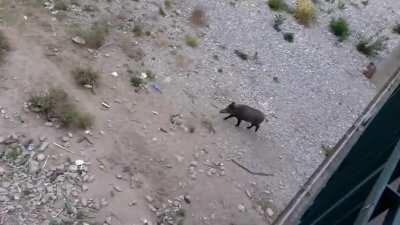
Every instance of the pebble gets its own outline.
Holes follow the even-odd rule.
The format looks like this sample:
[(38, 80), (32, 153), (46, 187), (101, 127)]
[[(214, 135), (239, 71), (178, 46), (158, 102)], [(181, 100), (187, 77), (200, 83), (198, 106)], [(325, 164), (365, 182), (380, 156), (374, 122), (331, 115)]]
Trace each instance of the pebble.
[(148, 195), (146, 195), (145, 198), (149, 203), (153, 202), (154, 199), (150, 196)]
[(129, 204), (129, 206), (133, 206), (137, 204), (137, 202), (135, 201), (131, 201)]
[(0, 167), (0, 176), (4, 175), (6, 172), (6, 170), (2, 167)]
[(64, 142), (67, 142), (71, 139), (69, 137), (65, 136), (64, 136), (60, 139)]
[(36, 160), (40, 162), (41, 161), (43, 161), (46, 157), (44, 154), (40, 153), (36, 156)]
[(55, 125), (51, 122), (45, 122), (45, 126), (49, 127), (53, 127)]
[(116, 177), (118, 179), (122, 179), (124, 177), (120, 174), (117, 174)]
[(108, 206), (109, 203), (108, 202), (105, 198), (103, 198), (100, 200), (100, 204), (103, 208), (104, 207)]
[(245, 206), (241, 204), (238, 205), (238, 210), (241, 212), (245, 212), (246, 210)]
[(266, 211), (266, 212), (269, 217), (273, 217), (274, 213), (274, 212), (271, 208), (267, 208)]
[(118, 192), (122, 192), (122, 189), (118, 186), (115, 186), (113, 187), (115, 191), (116, 190)]

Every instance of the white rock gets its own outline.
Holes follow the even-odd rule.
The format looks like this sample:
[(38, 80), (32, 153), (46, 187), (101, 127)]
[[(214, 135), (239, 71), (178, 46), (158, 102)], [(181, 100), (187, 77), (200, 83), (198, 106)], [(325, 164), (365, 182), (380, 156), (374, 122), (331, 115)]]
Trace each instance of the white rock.
[(115, 77), (118, 77), (120, 75), (116, 72), (112, 72), (111, 75)]
[(241, 212), (245, 212), (246, 210), (245, 206), (241, 204), (238, 205), (238, 210)]
[(72, 41), (77, 44), (81, 45), (85, 45), (86, 43), (86, 42), (82, 37), (76, 36), (72, 38)]
[(272, 217), (274, 215), (274, 211), (270, 208), (268, 208), (267, 207), (266, 212), (269, 217)]
[(40, 153), (40, 155), (39, 153), (36, 157), (37, 161), (42, 161), (47, 157), (45, 155)]

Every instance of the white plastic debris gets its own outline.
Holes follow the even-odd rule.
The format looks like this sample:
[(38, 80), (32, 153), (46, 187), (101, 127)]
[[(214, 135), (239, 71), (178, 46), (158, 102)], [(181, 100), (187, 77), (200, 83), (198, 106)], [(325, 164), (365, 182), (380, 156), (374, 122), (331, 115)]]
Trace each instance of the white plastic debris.
[(145, 73), (143, 71), (141, 74), (141, 78), (144, 79), (145, 79), (149, 76)]
[(116, 72), (112, 72), (111, 75), (115, 77), (118, 77), (120, 75)]

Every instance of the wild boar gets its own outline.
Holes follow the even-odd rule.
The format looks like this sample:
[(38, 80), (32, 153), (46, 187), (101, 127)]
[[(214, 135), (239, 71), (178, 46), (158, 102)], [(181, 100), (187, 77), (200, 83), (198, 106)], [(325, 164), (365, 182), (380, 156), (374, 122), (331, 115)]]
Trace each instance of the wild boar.
[(243, 120), (250, 123), (250, 124), (251, 125), (246, 128), (249, 129), (255, 126), (255, 132), (257, 132), (259, 128), (261, 123), (265, 120), (265, 116), (264, 113), (258, 110), (246, 105), (241, 104), (237, 104), (233, 102), (226, 107), (227, 108), (221, 110), (220, 113), (224, 113), (231, 114), (223, 119), (226, 120), (233, 117), (234, 117), (238, 120), (236, 126), (237, 128), (240, 124), (242, 120)]

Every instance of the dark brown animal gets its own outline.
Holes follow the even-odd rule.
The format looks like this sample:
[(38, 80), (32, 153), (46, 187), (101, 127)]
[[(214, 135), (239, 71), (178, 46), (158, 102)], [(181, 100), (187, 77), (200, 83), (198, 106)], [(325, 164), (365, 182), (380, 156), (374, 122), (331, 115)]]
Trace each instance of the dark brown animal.
[(223, 119), (226, 120), (233, 117), (237, 119), (236, 127), (240, 126), (241, 121), (243, 120), (250, 123), (251, 125), (246, 128), (249, 129), (255, 126), (255, 131), (257, 132), (259, 128), (261, 123), (265, 120), (265, 116), (264, 113), (247, 105), (237, 104), (233, 102), (226, 107), (227, 108), (221, 110), (220, 113), (226, 113), (231, 114)]

